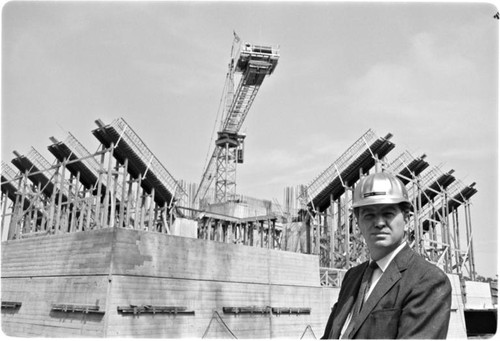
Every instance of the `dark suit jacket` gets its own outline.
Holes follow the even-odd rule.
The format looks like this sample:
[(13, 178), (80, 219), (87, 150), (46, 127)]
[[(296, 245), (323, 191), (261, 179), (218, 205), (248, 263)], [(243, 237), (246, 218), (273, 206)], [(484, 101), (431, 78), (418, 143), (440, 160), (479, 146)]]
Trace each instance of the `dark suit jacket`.
[[(407, 338), (430, 339), (446, 338), (449, 324), (451, 301), (451, 285), (449, 279), (442, 270), (425, 260), (406, 245), (391, 262), (363, 306), (362, 310), (354, 323), (354, 328), (346, 333), (343, 337), (358, 339), (384, 339)], [(341, 330), (346, 319), (351, 310), (359, 290), (362, 276), (368, 261), (347, 271), (342, 283), (337, 303), (333, 307), (324, 334), (322, 338), (339, 338)]]

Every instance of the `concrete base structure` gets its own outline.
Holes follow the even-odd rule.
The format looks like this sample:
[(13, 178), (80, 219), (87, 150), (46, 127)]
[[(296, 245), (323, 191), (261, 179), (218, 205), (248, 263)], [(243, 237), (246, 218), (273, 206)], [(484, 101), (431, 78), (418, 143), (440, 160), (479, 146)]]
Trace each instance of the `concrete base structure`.
[(304, 333), (320, 337), (328, 316), (331, 304), (338, 294), (338, 288), (320, 287), (318, 260), (315, 256), (174, 236), (151, 232), (114, 228), (93, 231), (54, 235), (21, 240), (13, 240), (2, 243), (2, 302), (16, 302), (18, 306), (2, 308), (2, 330), (9, 336), (32, 336), (149, 337), (154, 338), (211, 337), (266, 338), (283, 337), (300, 338)]
[[(93, 231), (54, 235), (2, 242), (2, 331), (9, 336), (70, 337), (215, 338), (282, 338), (321, 337), (333, 303), (337, 300), (339, 288), (320, 286), (318, 256), (174, 236), (153, 232), (114, 228)], [(450, 276), (454, 291), (450, 338), (466, 338), (458, 276)]]

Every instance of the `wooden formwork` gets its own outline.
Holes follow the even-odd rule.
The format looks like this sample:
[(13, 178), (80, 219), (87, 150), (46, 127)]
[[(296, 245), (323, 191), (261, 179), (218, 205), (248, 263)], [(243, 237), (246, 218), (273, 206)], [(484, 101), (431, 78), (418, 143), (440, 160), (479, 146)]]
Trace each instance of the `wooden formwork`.
[[(399, 177), (406, 185), (413, 208), (412, 217), (409, 223), (408, 241), (413, 248), (426, 259), (436, 264), (446, 272), (460, 275), (467, 273), (472, 279), (475, 275), (472, 242), (472, 230), (470, 212), (470, 199), (477, 191), (473, 184), (466, 186), (452, 175), (453, 170), (444, 174), (437, 166), (424, 173), (428, 165), (423, 159), (425, 155), (419, 158), (413, 158), (407, 151), (391, 162), (384, 160), (374, 160), (378, 167), (378, 172), (382, 169)], [(321, 267), (347, 269), (366, 260), (368, 256), (366, 245), (357, 226), (351, 210), (353, 189), (355, 184), (342, 178), (342, 172), (335, 168), (337, 174), (334, 180), (343, 184), (343, 190), (331, 189), (329, 206), (314, 208), (314, 200), (309, 201), (309, 207), (299, 211), (298, 218), (305, 226), (306, 253), (320, 254)], [(315, 186), (315, 192), (327, 193), (328, 186), (323, 190)], [(357, 169), (359, 174), (368, 173), (368, 169)], [(285, 193), (296, 193), (290, 189)], [(285, 198), (285, 202), (291, 202), (290, 198)], [(324, 180), (324, 184), (329, 182)]]

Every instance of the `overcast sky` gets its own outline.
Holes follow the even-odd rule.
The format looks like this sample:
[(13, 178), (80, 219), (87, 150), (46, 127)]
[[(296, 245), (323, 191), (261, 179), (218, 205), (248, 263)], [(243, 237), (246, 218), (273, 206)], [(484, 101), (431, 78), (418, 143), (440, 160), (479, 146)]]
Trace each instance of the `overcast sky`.
[(371, 127), (380, 137), (392, 132), (397, 149), (388, 155), (394, 157), (406, 149), (417, 157), (425, 153), (430, 164), (445, 171), (455, 169), (454, 175), (466, 184), (476, 182), (477, 194), (473, 197), (472, 217), (477, 271), (480, 275), (494, 277), (497, 272), (498, 186), (498, 20), (493, 18), (497, 10), (493, 5), (476, 3), (354, 3), (188, 2), (8, 2), (2, 12), (2, 160), (11, 161), (13, 149), (25, 154), (32, 145), (50, 161), (55, 160), (47, 150), (50, 135), (62, 140), (69, 131), (93, 152), (100, 146), (90, 131), (96, 128), (95, 119), (109, 123), (118, 116), (125, 119), (175, 178), (195, 182), (200, 181), (207, 155), (212, 150), (211, 138), (227, 70), (234, 29), (245, 42), (279, 45), (281, 57), (276, 72), (264, 81), (242, 129), (247, 135), (245, 143), (245, 163), (238, 168), (238, 192), (257, 198), (282, 201), (284, 186), (308, 184)]

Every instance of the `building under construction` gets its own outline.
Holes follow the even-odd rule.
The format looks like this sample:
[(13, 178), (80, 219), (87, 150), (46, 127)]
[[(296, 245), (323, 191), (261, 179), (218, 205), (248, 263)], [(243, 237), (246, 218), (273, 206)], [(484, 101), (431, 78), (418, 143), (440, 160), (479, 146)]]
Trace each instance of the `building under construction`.
[(99, 147), (92, 153), (71, 134), (60, 140), (52, 137), (48, 150), (53, 157), (49, 161), (33, 147), (24, 154), (15, 151), (11, 162), (2, 161), (1, 179), (2, 295), (2, 329), (6, 334), (16, 336), (86, 336), (233, 338), (320, 337), (347, 269), (367, 260), (367, 249), (351, 213), (352, 189), (361, 177), (376, 170), (396, 174), (407, 187), (414, 209), (410, 226), (409, 244), (413, 249), (447, 273), (453, 286), (452, 312), (448, 337), (463, 337), (485, 331), (467, 320), (496, 321), (489, 284), (474, 281), (475, 277), (471, 200), (476, 192), (475, 183), (465, 184), (455, 176), (455, 171), (428, 164), (425, 155), (415, 157), (407, 151), (392, 156), (395, 146), (391, 132), (381, 136), (369, 129), (309, 183), (285, 188), (282, 202), (253, 198), (236, 193), (236, 167), (243, 162), (244, 136), (239, 131), (265, 78), (276, 70), (280, 52), (274, 47), (242, 44), (235, 38), (228, 67), (223, 113), (213, 152), (199, 185), (170, 173), (124, 119), (119, 118), (107, 124), (98, 119), (92, 133)]

